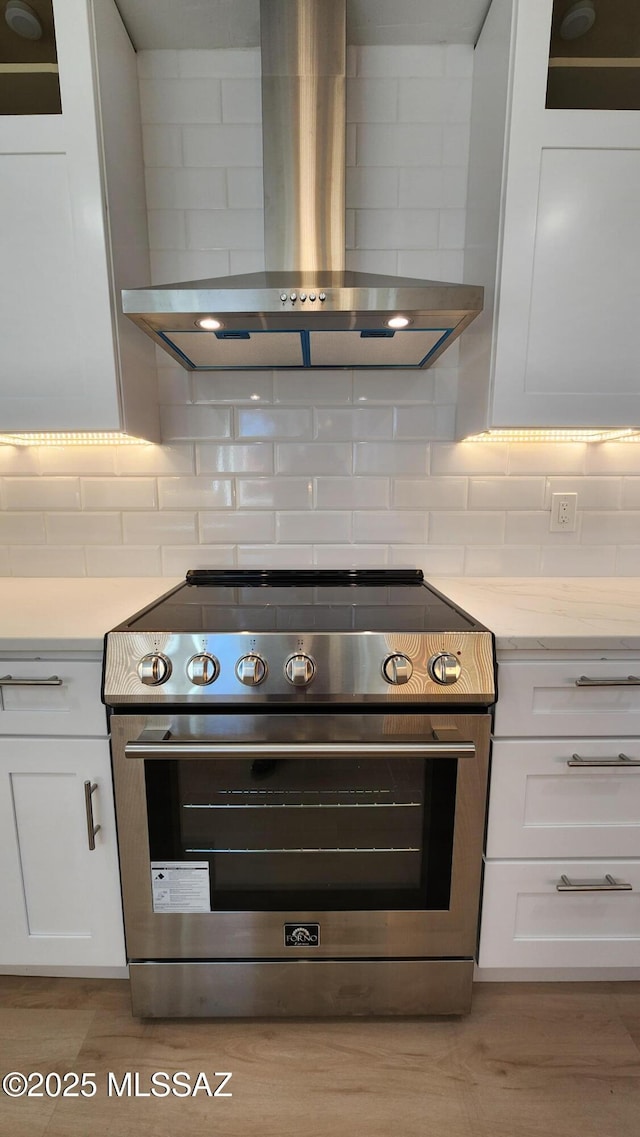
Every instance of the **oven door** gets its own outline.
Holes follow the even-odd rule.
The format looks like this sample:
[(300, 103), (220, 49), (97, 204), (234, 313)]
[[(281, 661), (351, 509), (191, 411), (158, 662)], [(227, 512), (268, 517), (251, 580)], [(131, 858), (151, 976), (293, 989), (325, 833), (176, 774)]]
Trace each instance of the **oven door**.
[(491, 716), (486, 714), (342, 713), (298, 713), (185, 716), (112, 716), (112, 742), (127, 949), (130, 960), (268, 960), (292, 958), (471, 958), (475, 953)]

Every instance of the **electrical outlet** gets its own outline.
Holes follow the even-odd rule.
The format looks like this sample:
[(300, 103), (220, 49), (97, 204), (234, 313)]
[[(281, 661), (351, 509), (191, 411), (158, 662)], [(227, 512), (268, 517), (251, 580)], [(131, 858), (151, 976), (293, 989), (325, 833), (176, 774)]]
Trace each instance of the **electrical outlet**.
[(551, 532), (572, 532), (576, 531), (577, 513), (577, 493), (551, 493), (551, 515), (549, 528)]

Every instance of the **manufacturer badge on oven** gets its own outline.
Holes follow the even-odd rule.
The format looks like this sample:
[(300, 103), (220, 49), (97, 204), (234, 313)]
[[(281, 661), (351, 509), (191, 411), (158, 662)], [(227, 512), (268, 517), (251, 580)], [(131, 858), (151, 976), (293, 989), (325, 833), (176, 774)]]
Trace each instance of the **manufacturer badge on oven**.
[(290, 947), (318, 947), (320, 940), (320, 925), (317, 923), (307, 923), (303, 924), (289, 923), (285, 923), (284, 928), (284, 938), (285, 946)]

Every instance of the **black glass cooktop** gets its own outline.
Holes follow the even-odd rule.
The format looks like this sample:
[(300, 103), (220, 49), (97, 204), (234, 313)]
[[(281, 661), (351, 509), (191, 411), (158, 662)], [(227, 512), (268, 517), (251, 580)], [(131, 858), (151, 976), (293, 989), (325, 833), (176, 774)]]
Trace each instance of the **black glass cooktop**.
[(119, 626), (118, 630), (172, 632), (253, 632), (286, 631), (298, 633), (464, 631), (484, 631), (484, 627), (425, 582), (421, 570), (260, 570), (190, 570), (184, 583)]

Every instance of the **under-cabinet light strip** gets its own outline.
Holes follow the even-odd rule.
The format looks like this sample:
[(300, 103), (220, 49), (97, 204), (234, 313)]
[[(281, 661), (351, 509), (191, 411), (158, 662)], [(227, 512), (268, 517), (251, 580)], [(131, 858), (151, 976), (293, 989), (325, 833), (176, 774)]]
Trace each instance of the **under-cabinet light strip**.
[(475, 435), (468, 436), (462, 441), (487, 443), (494, 442), (524, 443), (537, 442), (604, 442), (608, 441), (631, 442), (640, 441), (640, 430), (634, 428), (586, 429), (577, 428), (553, 429), (526, 429), (502, 429), (488, 430)]
[(121, 432), (78, 431), (80, 432), (28, 432), (4, 433), (0, 434), (0, 444), (16, 446), (48, 446), (71, 445), (149, 445), (145, 440)]

